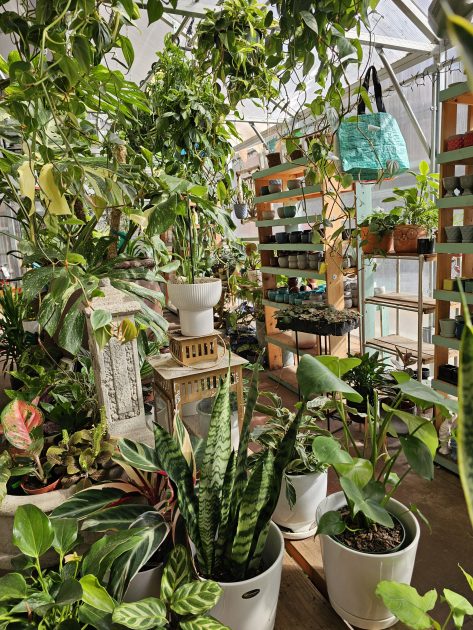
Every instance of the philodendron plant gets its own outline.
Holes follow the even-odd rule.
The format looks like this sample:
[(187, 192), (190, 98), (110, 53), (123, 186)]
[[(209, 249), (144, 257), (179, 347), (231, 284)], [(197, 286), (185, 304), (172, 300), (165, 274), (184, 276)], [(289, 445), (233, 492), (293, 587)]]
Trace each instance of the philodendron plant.
[[(342, 397), (357, 402), (361, 402), (361, 396), (352, 390), (347, 392), (347, 384), (331, 371), (336, 359), (331, 356), (324, 365), (324, 357), (315, 358), (307, 356), (301, 365), (307, 370), (313, 394), (332, 394), (335, 407), (343, 423), (346, 449), (334, 436), (317, 436), (313, 442), (313, 451), (319, 461), (332, 466), (339, 479), (346, 501), (347, 511), (343, 514), (339, 511), (328, 511), (319, 520), (317, 533), (338, 536), (351, 530), (362, 532), (377, 524), (393, 529), (394, 523), (387, 505), (407, 474), (412, 470), (423, 478), (431, 481), (434, 472), (433, 461), (438, 445), (437, 432), (431, 419), (399, 410), (403, 400), (411, 401), (422, 410), (435, 406), (444, 416), (456, 411), (456, 403), (441, 396), (429, 387), (412, 380), (405, 373), (397, 372), (392, 373), (398, 384), (393, 388), (397, 393), (391, 405), (381, 404), (375, 391), (373, 404), (367, 401), (367, 443), (360, 449), (348, 429), (347, 406)], [(407, 459), (407, 468), (401, 478), (392, 470), (401, 453)], [(398, 437), (399, 445), (390, 454), (385, 447), (387, 434)], [(392, 424), (393, 417), (400, 419), (406, 426), (406, 434), (397, 434)]]
[[(183, 546), (176, 546), (169, 555), (161, 581), (161, 599), (151, 597), (132, 603), (121, 603), (122, 590), (120, 598), (110, 595), (110, 588), (119, 578), (126, 587), (152, 552), (151, 539), (157, 542), (166, 535), (167, 525), (161, 520), (158, 530), (153, 526), (151, 538), (146, 523), (126, 531), (110, 534), (97, 541), (82, 558), (77, 552), (79, 538), (78, 525), (75, 519), (50, 519), (34, 505), (18, 507), (14, 521), (13, 542), (24, 555), (23, 569), (0, 577), (0, 627), (5, 628), (40, 628), (44, 630), (74, 630), (123, 628), (192, 630), (199, 628), (213, 630), (225, 630), (225, 626), (204, 614), (217, 603), (222, 589), (214, 582), (194, 579), (189, 554)], [(42, 569), (41, 556), (54, 550), (58, 555), (58, 568)], [(145, 554), (142, 540), (148, 541)]]

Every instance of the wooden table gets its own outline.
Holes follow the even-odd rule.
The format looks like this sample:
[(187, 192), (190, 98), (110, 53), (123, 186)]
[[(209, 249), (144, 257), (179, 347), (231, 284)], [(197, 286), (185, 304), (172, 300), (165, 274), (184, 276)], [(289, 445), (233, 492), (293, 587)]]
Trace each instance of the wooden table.
[(244, 414), (243, 385), (242, 368), (249, 362), (233, 353), (226, 351), (219, 345), (219, 359), (215, 361), (206, 361), (185, 367), (178, 364), (170, 354), (165, 354), (149, 359), (154, 374), (153, 385), (155, 394), (163, 398), (168, 407), (168, 431), (172, 432), (174, 414), (176, 410), (182, 415), (182, 406), (187, 403), (193, 402), (214, 396), (217, 392), (221, 379), (225, 377), (230, 368), (230, 390), (236, 392), (237, 397), (239, 428), (242, 428)]

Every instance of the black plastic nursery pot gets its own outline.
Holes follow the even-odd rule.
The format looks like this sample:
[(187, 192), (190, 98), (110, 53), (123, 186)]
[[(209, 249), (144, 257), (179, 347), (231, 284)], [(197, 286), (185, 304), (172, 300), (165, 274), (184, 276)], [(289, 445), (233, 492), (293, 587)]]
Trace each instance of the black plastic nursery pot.
[(278, 320), (278, 328), (282, 330), (290, 330), (309, 333), (318, 335), (343, 336), (352, 330), (356, 329), (359, 325), (359, 321), (355, 319), (343, 322), (335, 323), (329, 323), (318, 321), (312, 321), (291, 319), (290, 321)]
[(435, 243), (435, 239), (431, 238), (418, 238), (417, 243), (417, 254), (432, 254), (434, 251)]

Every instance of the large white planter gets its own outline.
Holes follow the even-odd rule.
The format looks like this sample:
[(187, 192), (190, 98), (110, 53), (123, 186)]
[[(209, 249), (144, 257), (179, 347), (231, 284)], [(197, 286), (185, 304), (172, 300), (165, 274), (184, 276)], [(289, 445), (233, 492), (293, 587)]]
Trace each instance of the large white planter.
[[(44, 512), (49, 513), (61, 504), (68, 498), (74, 494), (77, 487), (73, 486), (67, 489), (55, 490), (47, 493), (31, 496), (16, 496), (7, 494), (0, 506), (0, 570), (11, 570), (12, 567), (11, 562), (14, 557), (20, 555), (18, 548), (14, 546), (12, 541), (14, 516), (18, 507), (29, 504), (33, 504)], [(57, 555), (54, 553), (48, 553), (41, 557), (41, 564), (46, 567), (51, 566), (57, 561)]]
[(154, 597), (159, 598), (161, 582), (164, 566), (162, 563), (157, 566), (146, 570), (139, 571), (131, 580), (123, 598), (124, 602), (134, 602), (139, 601), (148, 597)]
[(239, 582), (229, 583), (220, 583), (223, 592), (216, 606), (208, 613), (233, 630), (270, 630), (274, 629), (278, 601), (284, 552), (284, 540), (277, 526), (271, 522), (267, 542), (263, 554), (263, 565), (268, 567), (263, 573), (251, 579)]
[(286, 480), (284, 476), (277, 505), (272, 517), (272, 521), (291, 532), (283, 532), (284, 537), (290, 539), (302, 539), (310, 537), (314, 532), (317, 506), (325, 499), (327, 492), (327, 471), (298, 475), (288, 475), (296, 493), (296, 502), (291, 508), (286, 496)]
[[(406, 507), (392, 498), (388, 505), (390, 512), (402, 522), (406, 530), (406, 547), (398, 551), (387, 554), (369, 554), (351, 550), (327, 535), (320, 535), (322, 554), (328, 593), (331, 605), (340, 616), (352, 625), (369, 630), (380, 630), (391, 627), (397, 620), (376, 595), (375, 590), (378, 583), (383, 580), (391, 580), (407, 584), (411, 581), (420, 534), (419, 522)], [(317, 508), (317, 522), (326, 511), (336, 510), (346, 505), (345, 498), (341, 491), (326, 498)]]
[(213, 308), (219, 301), (222, 293), (222, 283), (220, 279), (216, 278), (195, 278), (195, 284), (186, 284), (168, 283), (168, 295), (171, 302), (178, 308), (182, 336), (198, 336), (209, 335), (214, 331)]

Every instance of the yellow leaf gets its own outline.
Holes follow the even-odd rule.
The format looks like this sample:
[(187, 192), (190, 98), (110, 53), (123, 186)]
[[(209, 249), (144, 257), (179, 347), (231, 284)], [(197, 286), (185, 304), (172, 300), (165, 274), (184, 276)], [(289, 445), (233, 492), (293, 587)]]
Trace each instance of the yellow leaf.
[(53, 215), (69, 215), (71, 212), (65, 196), (61, 194), (53, 176), (53, 165), (49, 163), (42, 167), (39, 177), (39, 183), (44, 201), (45, 201), (48, 212)]
[(32, 207), (30, 212), (34, 212), (35, 186), (35, 178), (33, 170), (34, 168), (34, 162), (27, 161), (23, 162), (19, 168), (18, 167), (19, 184), (21, 196), (25, 197), (31, 200)]
[(321, 262), (319, 268), (319, 274), (323, 274), (326, 273), (326, 264), (325, 262)]
[(148, 225), (148, 218), (142, 214), (141, 215), (135, 214), (130, 214), (129, 217), (130, 220), (141, 227), (142, 229), (146, 229)]

